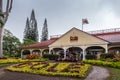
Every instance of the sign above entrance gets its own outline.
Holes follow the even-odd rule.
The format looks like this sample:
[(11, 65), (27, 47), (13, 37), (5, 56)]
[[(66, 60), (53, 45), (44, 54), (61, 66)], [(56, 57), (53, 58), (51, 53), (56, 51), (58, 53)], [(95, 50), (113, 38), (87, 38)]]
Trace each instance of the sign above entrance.
[(78, 36), (70, 36), (70, 41), (78, 41)]

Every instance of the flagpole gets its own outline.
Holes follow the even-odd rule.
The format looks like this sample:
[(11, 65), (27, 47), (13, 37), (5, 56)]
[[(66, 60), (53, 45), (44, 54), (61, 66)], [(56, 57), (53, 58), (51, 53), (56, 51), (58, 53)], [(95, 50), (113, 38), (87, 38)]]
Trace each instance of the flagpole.
[(82, 32), (83, 30), (83, 22), (82, 24)]
[(82, 20), (82, 32), (83, 30), (83, 18)]
[(82, 19), (82, 31), (84, 30), (83, 27), (84, 29), (83, 25), (85, 24), (89, 24), (87, 19)]

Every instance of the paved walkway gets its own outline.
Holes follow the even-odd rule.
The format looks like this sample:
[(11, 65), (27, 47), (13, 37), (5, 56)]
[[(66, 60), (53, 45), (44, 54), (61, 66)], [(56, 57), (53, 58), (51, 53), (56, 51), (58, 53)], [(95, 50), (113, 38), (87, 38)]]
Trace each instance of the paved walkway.
[(89, 74), (85, 80), (104, 80), (108, 77), (110, 76), (108, 70), (106, 68), (95, 66), (93, 66), (93, 71)]
[(3, 67), (1, 68), (0, 69), (0, 76), (5, 73), (4, 70), (5, 69), (8, 67)]
[[(0, 80), (84, 80), (82, 79), (76, 78), (64, 77), (60, 77), (46, 76), (36, 75), (27, 73), (23, 73), (13, 72), (5, 71), (3, 70), (7, 67), (2, 67), (4, 68), (0, 68)], [(93, 71), (89, 74), (85, 80), (105, 80), (109, 75), (109, 71), (108, 73), (107, 69), (103, 68), (104, 67), (93, 66)]]

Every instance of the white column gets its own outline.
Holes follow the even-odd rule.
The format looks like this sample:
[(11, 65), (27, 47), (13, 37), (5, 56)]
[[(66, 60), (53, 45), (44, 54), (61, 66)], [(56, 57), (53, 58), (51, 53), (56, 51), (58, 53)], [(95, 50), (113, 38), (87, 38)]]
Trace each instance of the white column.
[(40, 51), (40, 57), (44, 56), (42, 54), (43, 50), (41, 48)]
[(30, 50), (30, 54), (32, 54), (32, 50)]
[(105, 53), (108, 53), (108, 45), (106, 43)]
[(64, 49), (64, 61), (66, 58), (66, 49)]
[(83, 55), (83, 60), (85, 60), (85, 58), (86, 52), (84, 48), (82, 53)]
[(49, 54), (51, 54), (51, 50), (53, 50), (49, 48)]
[(21, 58), (23, 58), (23, 50), (21, 50)]
[(56, 54), (54, 49), (52, 50), (53, 54)]

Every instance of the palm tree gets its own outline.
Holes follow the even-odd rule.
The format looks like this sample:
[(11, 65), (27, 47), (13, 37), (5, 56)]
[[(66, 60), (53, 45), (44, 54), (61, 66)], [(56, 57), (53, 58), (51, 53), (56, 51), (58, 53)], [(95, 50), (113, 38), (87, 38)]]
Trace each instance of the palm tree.
[(10, 12), (12, 8), (12, 6), (13, 0), (7, 0), (6, 9), (4, 12), (3, 7), (3, 0), (0, 0), (0, 58), (4, 57), (3, 56), (3, 49), (2, 45), (3, 37), (4, 26), (8, 18)]

